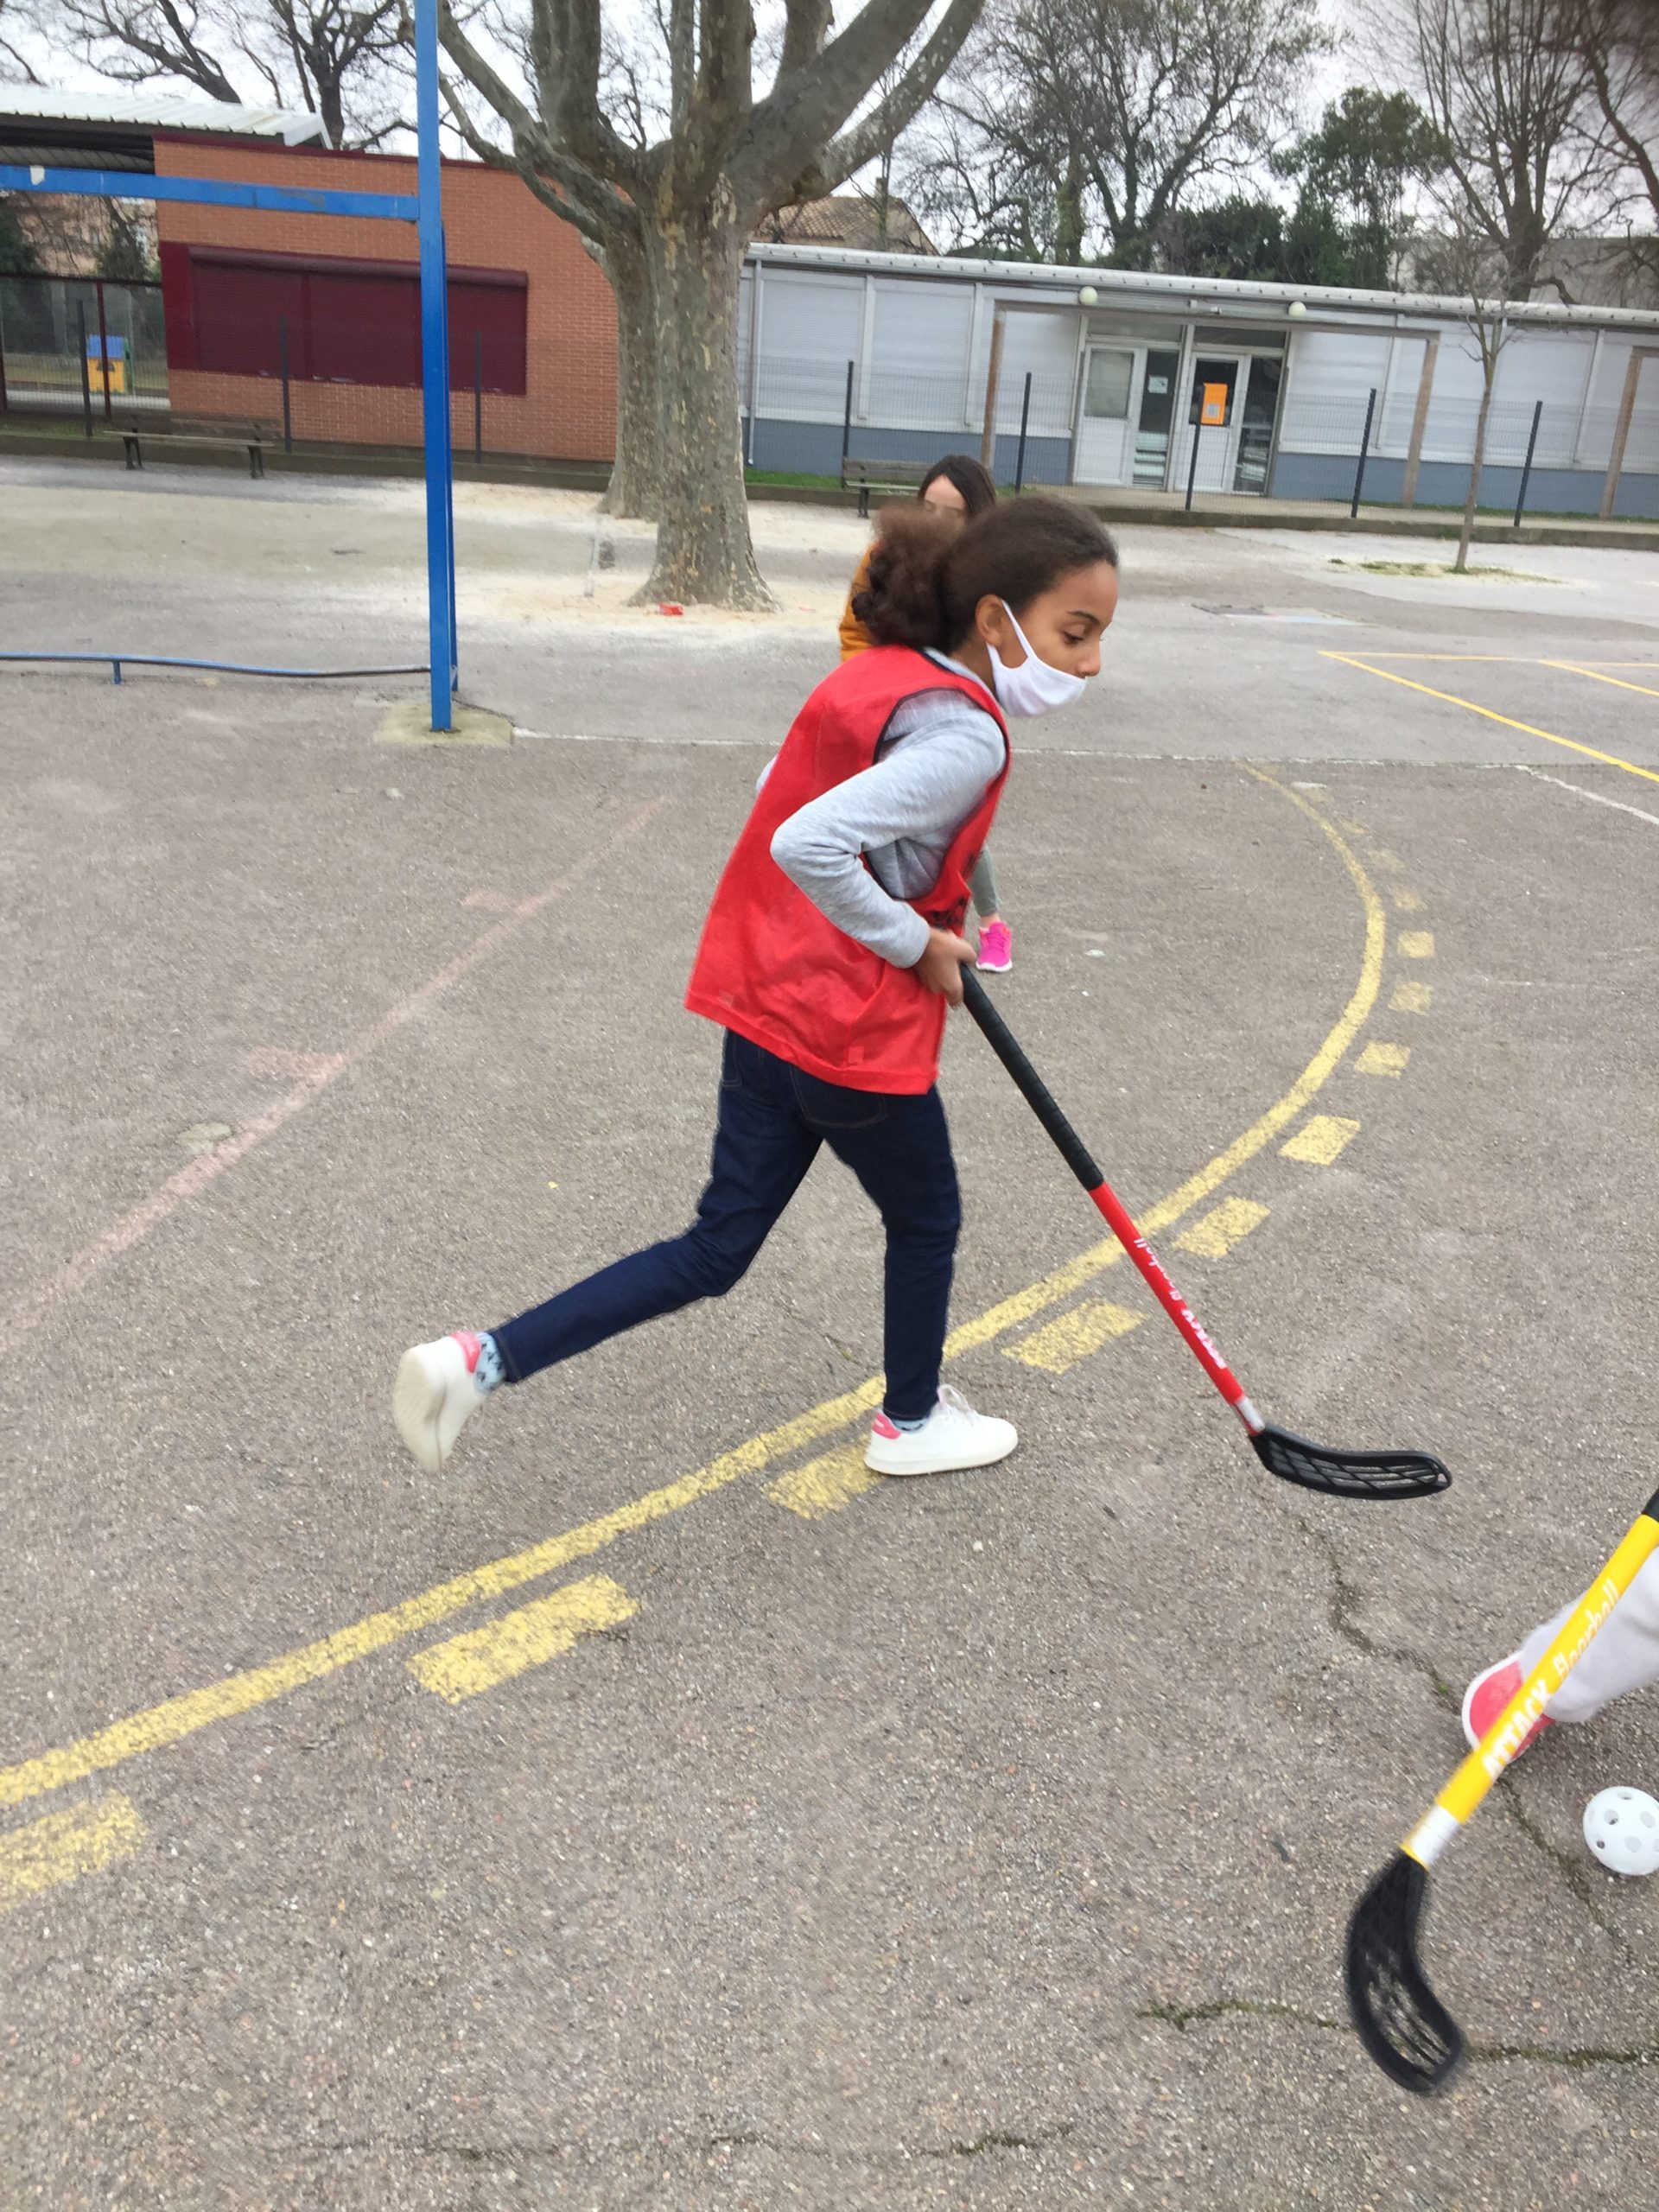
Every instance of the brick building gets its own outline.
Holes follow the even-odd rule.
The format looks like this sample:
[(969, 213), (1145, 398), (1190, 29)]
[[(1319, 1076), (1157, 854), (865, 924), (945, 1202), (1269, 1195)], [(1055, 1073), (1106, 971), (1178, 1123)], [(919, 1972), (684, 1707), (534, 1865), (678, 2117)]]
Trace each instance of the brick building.
[[(287, 214), (167, 202), (157, 208), (171, 405), (181, 412), (276, 419), (285, 346), (295, 438), (373, 446), (416, 446), (421, 440), (418, 244), (411, 226), (368, 219)], [(448, 264), (454, 435), (461, 452), (473, 444), (475, 379), (481, 382), (485, 449), (560, 460), (609, 461), (614, 440), (616, 344), (613, 295), (573, 229), (539, 202), (517, 177), (471, 162), (444, 162), (442, 188)], [(154, 137), (155, 174), (323, 189), (414, 194), (414, 160), (160, 131)]]

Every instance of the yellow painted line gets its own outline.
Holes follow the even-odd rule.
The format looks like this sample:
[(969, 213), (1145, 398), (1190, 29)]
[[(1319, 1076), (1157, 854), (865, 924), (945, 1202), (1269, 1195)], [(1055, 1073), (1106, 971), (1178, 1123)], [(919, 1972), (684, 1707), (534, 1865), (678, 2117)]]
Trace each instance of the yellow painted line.
[(1327, 1115), (1313, 1116), (1281, 1149), (1281, 1156), (1307, 1164), (1332, 1165), (1362, 1128), (1359, 1120)]
[(17, 1830), (0, 1835), (0, 1912), (10, 1910), (31, 1895), (73, 1880), (135, 1854), (144, 1839), (144, 1828), (136, 1808), (126, 1796), (114, 1792), (94, 1803), (43, 1816)]
[(453, 1705), (462, 1702), (571, 1649), (579, 1639), (626, 1621), (639, 1611), (638, 1604), (612, 1578), (601, 1574), (585, 1578), (482, 1626), (421, 1651), (406, 1661), (410, 1669), (425, 1687)]
[(1410, 931), (1400, 932), (1396, 947), (1403, 957), (1414, 959), (1428, 959), (1433, 957), (1435, 948), (1433, 932), (1427, 931)]
[(1389, 894), (1390, 901), (1397, 912), (1417, 912), (1422, 910), (1424, 902), (1420, 893), (1411, 889), (1402, 887), (1392, 888)]
[(1243, 1198), (1234, 1197), (1223, 1201), (1175, 1241), (1179, 1249), (1201, 1256), (1218, 1259), (1225, 1255), (1268, 1216), (1268, 1207)]
[(1432, 1007), (1433, 987), (1427, 983), (1402, 981), (1396, 987), (1389, 1001), (1389, 1011), (1427, 1014)]
[(1055, 1375), (1062, 1375), (1106, 1343), (1125, 1335), (1141, 1325), (1146, 1315), (1105, 1300), (1089, 1300), (1004, 1350), (1004, 1356)]
[[(0, 1770), (0, 1807), (18, 1804), (181, 1739), (214, 1723), (246, 1713), (486, 1600), (548, 1576), (850, 1425), (880, 1402), (884, 1383), (877, 1376), (717, 1457), (704, 1466), (580, 1526), (474, 1568), (300, 1648), (122, 1719), (79, 1738)], [(1341, 1014), (1298, 1078), (1245, 1132), (1141, 1217), (1141, 1226), (1149, 1237), (1186, 1216), (1298, 1118), (1346, 1056), (1377, 1001), (1386, 951), (1387, 917), (1373, 883), (1338, 830), (1302, 795), (1253, 766), (1246, 772), (1301, 811), (1332, 845), (1354, 885), (1364, 916), (1365, 935), (1358, 979)], [(946, 1342), (946, 1358), (955, 1359), (1059, 1302), (1124, 1257), (1115, 1237), (1108, 1237), (1033, 1285), (955, 1330)]]
[(849, 1505), (854, 1498), (880, 1485), (884, 1478), (864, 1465), (865, 1444), (861, 1441), (820, 1457), (798, 1468), (789, 1471), (768, 1485), (765, 1494), (770, 1500), (806, 1520), (818, 1520)]
[(1365, 836), (1370, 834), (1366, 825), (1357, 819), (1343, 817), (1340, 823), (1341, 828), (1354, 836)]
[(1444, 702), (1453, 704), (1496, 722), (1622, 769), (1644, 779), (1659, 783), (1659, 772), (1648, 769), (1625, 760), (1501, 714), (1478, 702), (1431, 687), (1349, 655), (1322, 649), (1322, 656)]
[[(1299, 1117), (1340, 1063), (1374, 1007), (1380, 988), (1388, 930), (1382, 900), (1353, 850), (1336, 828), (1301, 795), (1262, 770), (1252, 767), (1246, 772), (1279, 793), (1316, 824), (1338, 855), (1358, 893), (1365, 919), (1365, 938), (1359, 978), (1343, 1013), (1296, 1082), (1249, 1128), (1186, 1182), (1139, 1217), (1139, 1226), (1150, 1239), (1198, 1206)], [(946, 1357), (956, 1357), (1024, 1321), (1079, 1288), (1125, 1256), (1115, 1237), (1109, 1237), (1035, 1285), (957, 1329), (947, 1340)]]
[(1645, 696), (1659, 697), (1659, 688), (1630, 683), (1624, 679), (1602, 673), (1599, 668), (1590, 665), (1552, 660), (1542, 662), (1542, 665), (1582, 676), (1593, 680)]
[(1357, 1071), (1364, 1074), (1397, 1077), (1403, 1071), (1410, 1055), (1410, 1048), (1387, 1042), (1372, 1042), (1366, 1046), (1355, 1062)]
[(1376, 867), (1389, 874), (1397, 874), (1403, 871), (1404, 864), (1396, 854), (1385, 849), (1374, 848), (1369, 857)]

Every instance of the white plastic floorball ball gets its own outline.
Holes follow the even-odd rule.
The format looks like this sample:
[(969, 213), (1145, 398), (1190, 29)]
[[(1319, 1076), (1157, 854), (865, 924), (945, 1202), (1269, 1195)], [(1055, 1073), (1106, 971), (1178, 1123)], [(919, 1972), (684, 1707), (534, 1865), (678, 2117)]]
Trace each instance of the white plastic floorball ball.
[(1659, 1801), (1637, 1789), (1620, 1786), (1603, 1789), (1588, 1802), (1582, 1821), (1585, 1839), (1594, 1856), (1612, 1872), (1625, 1876), (1644, 1876), (1659, 1869)]

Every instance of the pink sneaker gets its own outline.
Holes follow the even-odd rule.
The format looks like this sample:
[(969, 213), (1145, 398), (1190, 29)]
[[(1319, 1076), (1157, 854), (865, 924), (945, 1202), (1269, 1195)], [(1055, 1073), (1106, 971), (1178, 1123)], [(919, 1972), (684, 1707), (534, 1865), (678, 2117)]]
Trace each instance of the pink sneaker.
[(981, 972), (1007, 973), (1012, 968), (1012, 932), (1005, 923), (999, 919), (984, 923), (979, 931), (976, 966)]
[[(1462, 1726), (1471, 1748), (1478, 1746), (1522, 1687), (1524, 1677), (1518, 1653), (1486, 1669), (1470, 1684), (1462, 1704)], [(1529, 1748), (1546, 1727), (1553, 1725), (1548, 1714), (1540, 1718), (1522, 1741), (1521, 1751)]]

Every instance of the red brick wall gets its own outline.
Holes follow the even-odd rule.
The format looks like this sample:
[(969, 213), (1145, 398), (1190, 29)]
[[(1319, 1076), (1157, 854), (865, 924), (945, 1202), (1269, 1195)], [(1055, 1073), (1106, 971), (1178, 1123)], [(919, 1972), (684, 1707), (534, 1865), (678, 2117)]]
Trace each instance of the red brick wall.
[[(484, 394), (485, 451), (569, 460), (609, 461), (614, 444), (616, 353), (613, 295), (572, 228), (540, 203), (518, 178), (473, 163), (445, 162), (442, 181), (447, 249), (452, 264), (527, 272), (525, 395)], [(160, 241), (297, 254), (417, 262), (414, 226), (365, 219), (288, 214), (166, 202), (158, 203)], [(158, 138), (155, 145), (157, 174), (324, 189), (415, 194), (414, 160)], [(420, 444), (420, 393), (369, 386), (295, 382), (290, 389), (296, 438), (378, 445)], [(181, 412), (276, 419), (281, 398), (269, 379), (173, 371), (168, 378), (173, 404)], [(472, 448), (474, 401), (469, 391), (452, 397), (454, 435), (463, 453)]]

